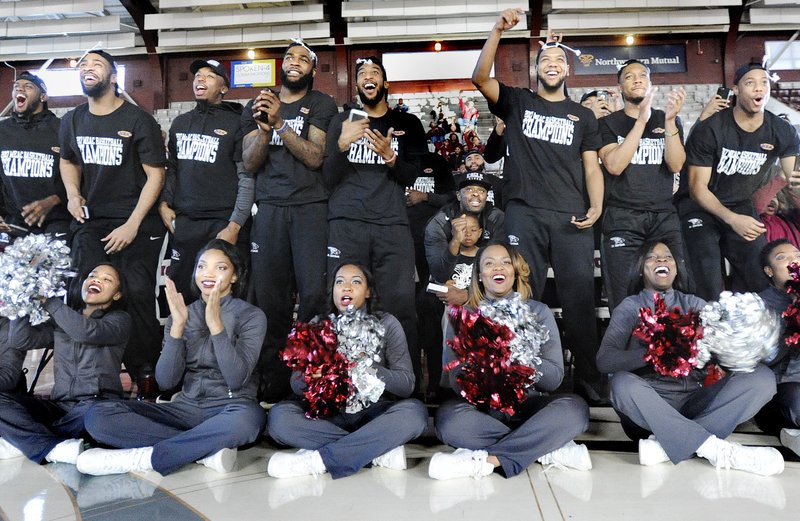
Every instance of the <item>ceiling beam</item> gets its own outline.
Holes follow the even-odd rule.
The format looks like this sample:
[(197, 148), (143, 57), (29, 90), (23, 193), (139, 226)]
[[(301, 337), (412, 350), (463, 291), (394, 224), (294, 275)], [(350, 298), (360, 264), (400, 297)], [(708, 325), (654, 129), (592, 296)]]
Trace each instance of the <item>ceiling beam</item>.
[(158, 10), (147, 0), (120, 0), (120, 2), (130, 15), (138, 28), (146, 47), (148, 54), (154, 54), (157, 52), (158, 40), (158, 32), (155, 30), (145, 30), (145, 15), (150, 14), (157, 14)]

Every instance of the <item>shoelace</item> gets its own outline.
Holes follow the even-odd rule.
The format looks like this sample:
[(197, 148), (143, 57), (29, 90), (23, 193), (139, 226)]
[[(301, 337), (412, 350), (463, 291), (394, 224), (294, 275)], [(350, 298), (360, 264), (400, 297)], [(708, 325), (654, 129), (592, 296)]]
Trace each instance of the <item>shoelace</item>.
[(731, 461), (733, 454), (733, 445), (727, 442), (726, 444), (719, 446), (717, 450), (715, 466), (718, 469), (731, 469)]
[(476, 480), (483, 478), (482, 469), (483, 465), (484, 461), (483, 461), (477, 456), (473, 455), (472, 459), (473, 461), (472, 478)]

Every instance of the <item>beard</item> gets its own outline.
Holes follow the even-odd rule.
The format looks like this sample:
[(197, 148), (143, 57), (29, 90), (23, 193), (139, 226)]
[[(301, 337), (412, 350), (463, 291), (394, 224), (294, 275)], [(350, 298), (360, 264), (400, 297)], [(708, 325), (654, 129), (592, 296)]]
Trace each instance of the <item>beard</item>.
[(87, 97), (97, 97), (105, 93), (110, 86), (111, 85), (110, 78), (107, 77), (99, 81), (93, 86), (87, 86), (81, 81), (82, 90)]
[(540, 85), (542, 89), (549, 93), (563, 92), (563, 86), (566, 78), (561, 78), (556, 84), (551, 86), (546, 82), (547, 78), (542, 75), (538, 75), (538, 80)]
[(634, 105), (638, 106), (644, 99), (645, 98), (641, 96), (637, 96), (625, 97), (623, 95), (624, 101), (626, 101), (631, 103)]
[(387, 91), (384, 86), (376, 88), (376, 96), (372, 99), (367, 98), (360, 88), (358, 90), (358, 94), (359, 98), (363, 105), (371, 107), (375, 107), (385, 99), (387, 95)]
[(281, 68), (280, 77), (281, 85), (289, 90), (293, 92), (297, 92), (305, 90), (310, 90), (313, 79), (313, 75), (311, 74), (301, 76), (298, 80), (293, 80), (289, 79), (285, 71)]
[(470, 172), (483, 172), (485, 164), (483, 163), (471, 163), (470, 165), (466, 165), (467, 171)]

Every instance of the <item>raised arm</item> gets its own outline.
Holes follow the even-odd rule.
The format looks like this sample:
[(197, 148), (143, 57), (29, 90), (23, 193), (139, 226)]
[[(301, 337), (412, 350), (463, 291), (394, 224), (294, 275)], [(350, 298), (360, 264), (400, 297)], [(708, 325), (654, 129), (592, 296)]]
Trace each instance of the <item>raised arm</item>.
[(130, 334), (132, 325), (130, 317), (127, 313), (120, 311), (109, 312), (100, 318), (87, 317), (69, 307), (57, 298), (51, 298), (46, 301), (44, 307), (52, 316), (56, 324), (71, 338), (80, 343), (101, 346), (119, 345), (126, 342)]
[(653, 88), (650, 92), (642, 101), (639, 105), (639, 111), (638, 116), (633, 126), (629, 132), (625, 137), (622, 143), (614, 143), (607, 145), (600, 149), (599, 156), (602, 161), (605, 168), (609, 173), (616, 176), (621, 175), (624, 170), (628, 167), (634, 156), (638, 148), (646, 126), (651, 116), (651, 104), (657, 88)]
[(500, 87), (498, 81), (489, 75), (493, 66), (498, 45), (503, 32), (516, 26), (525, 12), (520, 9), (508, 9), (501, 12), (484, 45), (472, 75), (472, 82), (491, 104), (498, 103)]
[(673, 90), (669, 93), (665, 113), (665, 141), (664, 160), (672, 173), (680, 172), (683, 167), (686, 160), (686, 154), (682, 139), (682, 130), (678, 116), (685, 99), (685, 91), (681, 86), (679, 89)]

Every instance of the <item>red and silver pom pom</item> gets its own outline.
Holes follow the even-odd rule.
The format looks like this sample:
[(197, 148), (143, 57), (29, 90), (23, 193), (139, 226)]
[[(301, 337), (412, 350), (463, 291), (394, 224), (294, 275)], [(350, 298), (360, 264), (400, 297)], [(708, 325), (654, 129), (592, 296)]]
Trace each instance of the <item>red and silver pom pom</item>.
[(535, 368), (511, 360), (510, 341), (516, 336), (508, 326), (498, 324), (482, 315), (480, 311), (472, 311), (462, 307), (452, 307), (449, 311), (449, 317), (454, 329), (455, 337), (447, 343), (455, 352), (457, 359), (446, 366), (446, 370), (460, 370), (456, 380), (461, 389), (461, 396), (477, 407), (495, 409), (513, 416), (523, 401), (527, 398), (526, 391), (536, 380), (537, 372)]

